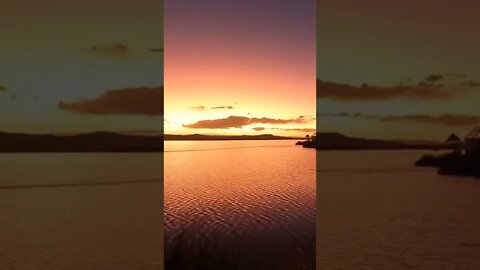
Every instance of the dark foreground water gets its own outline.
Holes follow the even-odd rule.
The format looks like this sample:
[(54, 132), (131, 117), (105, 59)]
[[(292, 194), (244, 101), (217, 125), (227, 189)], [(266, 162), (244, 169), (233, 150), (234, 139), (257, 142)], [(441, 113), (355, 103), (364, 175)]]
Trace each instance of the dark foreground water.
[(414, 167), (412, 163), (427, 151), (334, 151), (332, 152), (318, 152), (317, 159), (318, 186), (317, 253), (317, 269), (326, 270), (340, 269), (399, 270), (410, 269), (437, 270), (441, 269), (468, 270), (480, 269), (480, 179), (436, 175), (436, 169)]
[(165, 261), (167, 270), (210, 269), (290, 269), (315, 269), (315, 219), (316, 215), (315, 174), (315, 151), (294, 146), (295, 141), (227, 141), (223, 142), (165, 142)]
[(163, 230), (162, 209), (163, 205), (162, 162), (162, 154), (0, 154), (0, 270), (62, 270), (66, 269), (83, 270), (154, 270), (163, 269)]

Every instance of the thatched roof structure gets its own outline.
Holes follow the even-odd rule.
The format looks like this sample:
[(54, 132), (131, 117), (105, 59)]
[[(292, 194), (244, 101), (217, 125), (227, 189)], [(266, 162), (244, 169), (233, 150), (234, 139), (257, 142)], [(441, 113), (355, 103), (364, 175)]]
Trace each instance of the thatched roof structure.
[(445, 142), (448, 143), (456, 143), (461, 142), (461, 140), (456, 134), (452, 133), (446, 140)]

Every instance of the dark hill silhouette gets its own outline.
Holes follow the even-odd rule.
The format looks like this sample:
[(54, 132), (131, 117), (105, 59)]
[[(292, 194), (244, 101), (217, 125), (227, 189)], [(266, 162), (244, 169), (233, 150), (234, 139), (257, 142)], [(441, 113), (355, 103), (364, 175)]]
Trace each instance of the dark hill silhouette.
[(480, 179), (480, 163), (477, 155), (465, 155), (458, 151), (436, 156), (432, 155), (424, 155), (418, 160), (415, 163), (416, 166), (425, 167), (436, 167), (439, 174), (447, 175), (464, 176), (472, 176)]
[(276, 136), (271, 134), (253, 135), (204, 135), (200, 134), (180, 135), (173, 135), (165, 134), (165, 141), (178, 140), (234, 140), (292, 140), (300, 138), (290, 137)]
[(49, 134), (44, 135), (32, 134), (10, 133), (0, 132), (0, 152), (159, 152), (163, 151), (163, 136), (143, 136), (125, 135), (109, 132), (98, 132), (83, 134), (62, 136)]
[(413, 141), (395, 141), (360, 138), (349, 137), (339, 133), (334, 132), (330, 133), (317, 133), (314, 140), (303, 143), (304, 147), (311, 148), (315, 148), (318, 150), (390, 150), (413, 149), (451, 149), (451, 146), (440, 143)]
[[(230, 135), (203, 135), (199, 134), (183, 135), (129, 135), (111, 132), (99, 132), (71, 135), (35, 134), (11, 133), (0, 132), (0, 152), (118, 152), (162, 152), (164, 148), (163, 141), (202, 140), (206, 141), (221, 140), (285, 140), (302, 139), (304, 138), (285, 137), (268, 134), (258, 135), (242, 135), (238, 136)], [(452, 149), (453, 145), (429, 142), (429, 143), (402, 141), (392, 141), (350, 137), (337, 133), (317, 133), (312, 141), (301, 142), (304, 147), (313, 148), (320, 150), (370, 150), (379, 149)]]
[(205, 135), (196, 134), (190, 135), (130, 135), (111, 132), (99, 132), (70, 135), (36, 134), (10, 133), (0, 132), (0, 152), (6, 153), (21, 152), (162, 152), (164, 149), (163, 141), (165, 136), (165, 140), (280, 140), (297, 139), (299, 138), (281, 137), (268, 134), (260, 135), (227, 136)]

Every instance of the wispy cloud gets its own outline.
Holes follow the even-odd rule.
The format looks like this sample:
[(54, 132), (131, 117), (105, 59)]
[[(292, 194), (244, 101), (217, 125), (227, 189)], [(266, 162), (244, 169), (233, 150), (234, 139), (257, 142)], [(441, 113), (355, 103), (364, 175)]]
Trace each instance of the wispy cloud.
[(270, 130), (276, 130), (285, 131), (290, 132), (288, 131), (295, 132), (304, 132), (309, 133), (316, 132), (316, 129), (312, 128), (274, 128), (256, 127), (251, 128), (256, 131), (263, 131), (267, 129)]
[(149, 52), (156, 53), (164, 52), (164, 48), (151, 48), (150, 47)]
[(116, 57), (120, 57), (128, 55), (130, 51), (130, 48), (126, 45), (119, 43), (114, 43), (110, 44), (97, 46), (92, 46), (90, 49), (91, 52), (96, 54), (98, 55)]
[(457, 115), (452, 114), (432, 115), (421, 114), (411, 115), (377, 115), (373, 114), (353, 113), (342, 112), (340, 113), (328, 113), (320, 114), (320, 117), (343, 117), (354, 118), (371, 119), (383, 122), (412, 122), (428, 124), (434, 124), (448, 126), (463, 126), (480, 125), (480, 116), (459, 114)]
[(445, 75), (441, 74), (433, 74), (429, 75), (425, 77), (425, 81), (431, 82), (435, 82), (440, 80), (444, 78)]
[(205, 111), (209, 109), (212, 110), (222, 110), (220, 109), (230, 110), (235, 109), (233, 108), (235, 107), (226, 105), (224, 106), (218, 106), (208, 107), (201, 105), (197, 105), (199, 106), (194, 106), (190, 107), (190, 109), (198, 111)]
[(312, 128), (275, 128), (275, 130), (289, 131), (302, 132), (310, 133), (312, 132), (316, 132), (316, 129)]
[(252, 129), (256, 131), (264, 131), (265, 129), (265, 127), (253, 127)]
[(204, 106), (194, 106), (190, 107), (190, 109), (198, 111), (202, 111), (206, 110), (206, 107)]
[(57, 105), (59, 109), (82, 114), (111, 115), (117, 114), (122, 115), (131, 114), (144, 115), (148, 115), (152, 116), (157, 115), (162, 115), (164, 110), (163, 99), (163, 86), (161, 87), (151, 88), (145, 87), (114, 90), (109, 91), (100, 97), (88, 100), (70, 103), (66, 103), (62, 101)]
[(466, 82), (462, 83), (463, 86), (472, 87), (480, 87), (480, 81), (474, 81), (473, 80)]
[(350, 117), (355, 118), (353, 117), (360, 118), (379, 118), (379, 116), (378, 115), (366, 114), (357, 112), (355, 113), (344, 112), (340, 112), (338, 113), (323, 113), (318, 115), (321, 117)]
[(379, 119), (383, 122), (403, 121), (423, 123), (436, 124), (448, 126), (463, 126), (480, 125), (480, 116), (464, 115), (458, 115), (444, 114), (439, 116), (421, 115), (417, 115), (395, 116), (386, 116)]
[(446, 90), (442, 87), (431, 84), (429, 85), (424, 84), (417, 86), (402, 86), (384, 87), (372, 86), (365, 84), (361, 86), (351, 86), (351, 85), (328, 82), (317, 80), (317, 98), (323, 98), (341, 101), (379, 101), (397, 98), (420, 99), (424, 100), (435, 99), (445, 99), (450, 98), (458, 94), (458, 93)]
[(220, 109), (226, 109), (230, 110), (235, 108), (232, 106), (217, 106), (209, 108), (213, 110)]
[(480, 87), (480, 82), (473, 80), (460, 82), (469, 76), (462, 74), (443, 73), (445, 74), (432, 74), (427, 76), (421, 81), (416, 84), (412, 84), (410, 79), (408, 84), (400, 83), (395, 86), (374, 86), (366, 84), (359, 86), (317, 80), (317, 98), (321, 98), (330, 99), (338, 101), (381, 101), (399, 98), (425, 100), (447, 99), (464, 94), (469, 91), (474, 87)]

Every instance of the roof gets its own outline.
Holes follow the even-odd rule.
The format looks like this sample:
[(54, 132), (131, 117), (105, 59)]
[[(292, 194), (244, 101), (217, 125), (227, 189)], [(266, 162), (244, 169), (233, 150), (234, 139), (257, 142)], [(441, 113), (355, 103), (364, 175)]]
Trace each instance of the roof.
[(464, 138), (467, 139), (480, 139), (480, 127), (476, 127)]
[(456, 135), (457, 134), (452, 133), (446, 140), (447, 144), (449, 142), (458, 142), (462, 140)]

